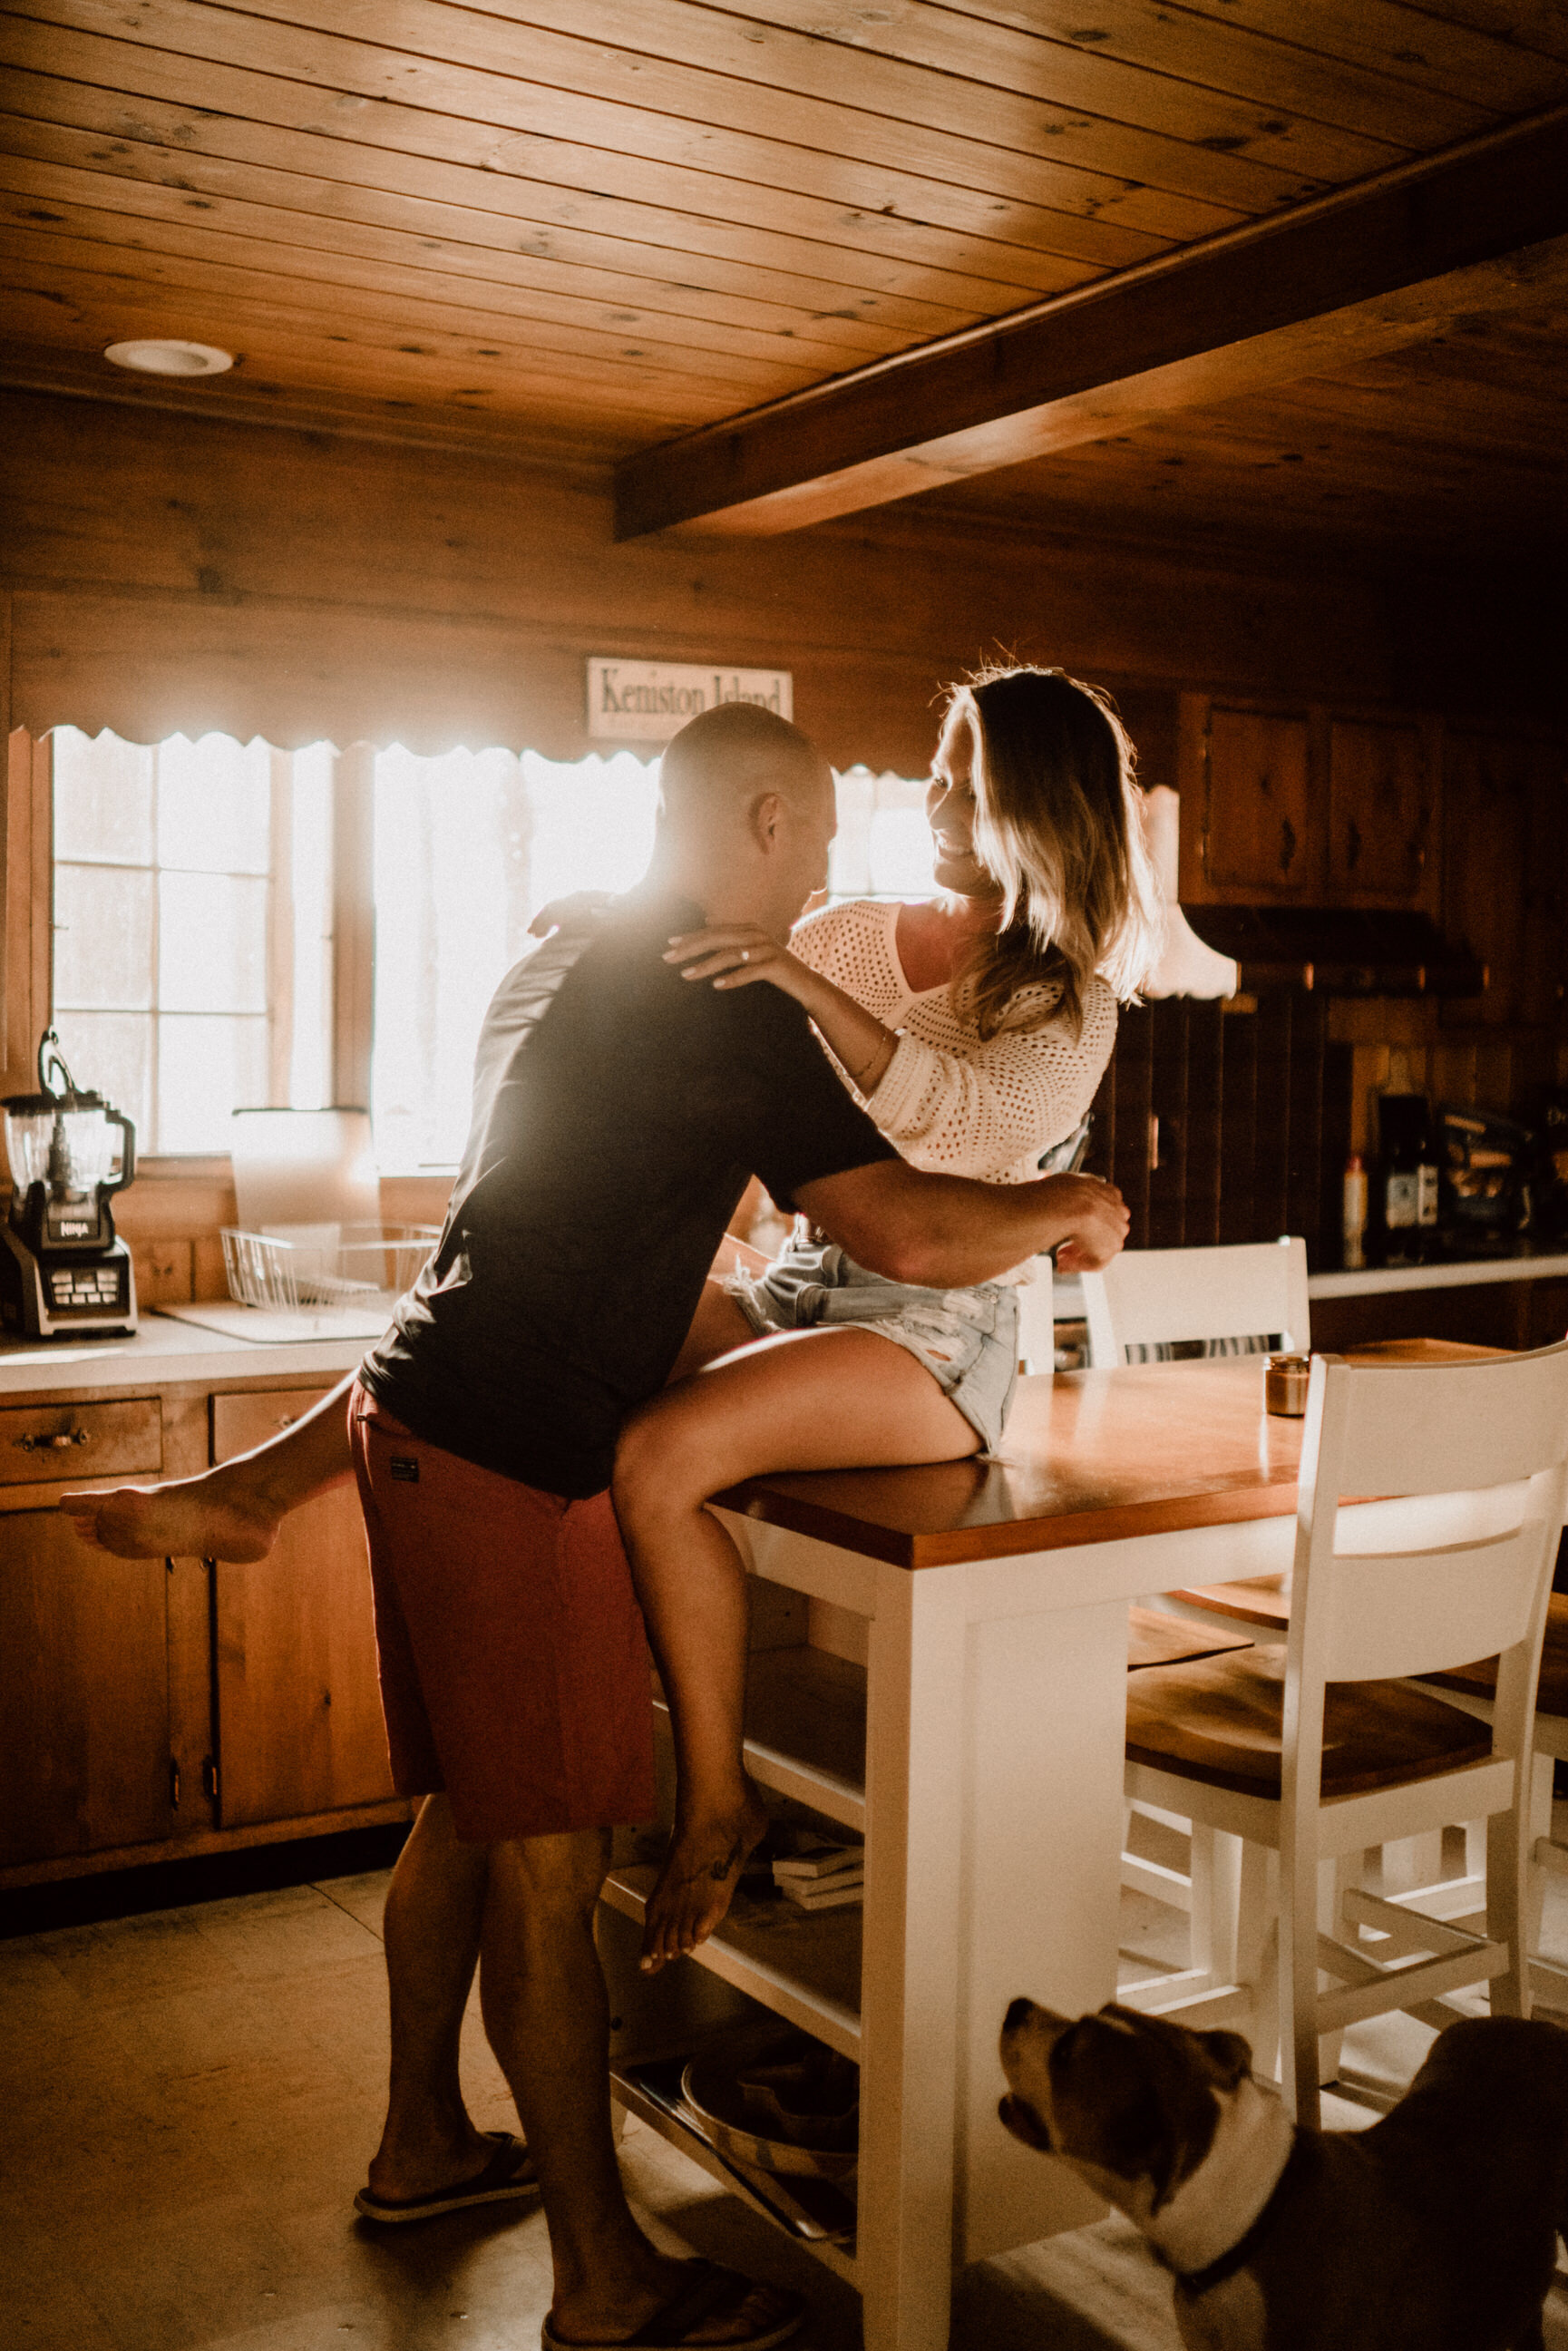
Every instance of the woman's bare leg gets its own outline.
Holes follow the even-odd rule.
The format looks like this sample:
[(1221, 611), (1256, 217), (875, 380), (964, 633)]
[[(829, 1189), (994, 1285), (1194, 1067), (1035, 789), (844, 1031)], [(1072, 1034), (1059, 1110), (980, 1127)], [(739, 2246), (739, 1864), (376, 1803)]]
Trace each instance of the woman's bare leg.
[(933, 1462), (965, 1458), (980, 1448), (977, 1434), (910, 1352), (871, 1330), (841, 1328), (782, 1333), (724, 1356), (650, 1402), (627, 1423), (617, 1456), (614, 1498), (649, 1632), (671, 1705), (678, 1771), (675, 1837), (648, 1907), (643, 1964), (653, 1970), (703, 1941), (725, 1914), (743, 1865), (767, 1823), (742, 1767), (742, 1720), (747, 1640), (747, 1579), (739, 1553), (706, 1502), (743, 1478), (772, 1470)]
[(196, 1557), (251, 1562), (269, 1552), (281, 1520), (294, 1508), (354, 1474), (348, 1425), (348, 1395), (355, 1375), (350, 1374), (302, 1416), (260, 1447), (195, 1477), (154, 1487), (122, 1487), (110, 1492), (65, 1494), (60, 1502), (82, 1541), (126, 1558)]

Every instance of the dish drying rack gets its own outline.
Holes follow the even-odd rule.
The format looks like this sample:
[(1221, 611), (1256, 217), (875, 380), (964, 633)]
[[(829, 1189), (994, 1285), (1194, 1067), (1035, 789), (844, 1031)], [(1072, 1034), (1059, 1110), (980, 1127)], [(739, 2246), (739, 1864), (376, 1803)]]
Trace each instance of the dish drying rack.
[(440, 1237), (438, 1227), (376, 1224), (291, 1227), (267, 1233), (227, 1227), (221, 1234), (230, 1298), (247, 1306), (296, 1312), (324, 1308), (365, 1308), (392, 1303), (413, 1285)]

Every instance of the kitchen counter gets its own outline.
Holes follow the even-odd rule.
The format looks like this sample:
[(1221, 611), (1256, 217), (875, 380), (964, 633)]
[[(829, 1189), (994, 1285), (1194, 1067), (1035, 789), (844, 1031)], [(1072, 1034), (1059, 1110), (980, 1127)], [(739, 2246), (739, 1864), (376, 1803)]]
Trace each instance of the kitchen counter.
[(149, 1311), (131, 1337), (43, 1342), (6, 1338), (0, 1341), (0, 1395), (107, 1393), (146, 1386), (193, 1384), (222, 1386), (239, 1379), (282, 1379), (330, 1382), (358, 1366), (371, 1341), (337, 1337), (277, 1344), (234, 1337)]

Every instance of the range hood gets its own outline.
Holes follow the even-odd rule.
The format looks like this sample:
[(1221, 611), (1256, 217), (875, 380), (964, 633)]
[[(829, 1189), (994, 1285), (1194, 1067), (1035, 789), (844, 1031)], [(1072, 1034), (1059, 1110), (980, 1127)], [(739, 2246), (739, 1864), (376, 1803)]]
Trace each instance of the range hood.
[(1462, 945), (1448, 941), (1427, 915), (1412, 910), (1204, 904), (1182, 909), (1191, 929), (1206, 945), (1238, 962), (1241, 991), (1292, 987), (1348, 995), (1475, 997), (1488, 986), (1488, 968)]

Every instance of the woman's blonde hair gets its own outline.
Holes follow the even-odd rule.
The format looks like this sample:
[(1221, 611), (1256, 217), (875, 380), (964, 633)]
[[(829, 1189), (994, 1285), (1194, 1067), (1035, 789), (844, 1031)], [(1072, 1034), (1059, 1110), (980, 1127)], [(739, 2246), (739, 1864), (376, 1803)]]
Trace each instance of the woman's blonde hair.
[[(1086, 984), (1098, 973), (1123, 1001), (1132, 998), (1157, 953), (1162, 919), (1158, 888), (1145, 841), (1134, 747), (1108, 696), (1058, 670), (1020, 666), (984, 670), (947, 691), (940, 742), (966, 725), (972, 733), (976, 853), (1001, 891), (1001, 923), (997, 932), (981, 934), (954, 980), (955, 1004), (988, 1039), (1003, 1028), (1061, 1016), (1080, 1029)], [(1057, 1000), (1034, 1010), (1013, 1005), (1021, 990), (1053, 985)]]

